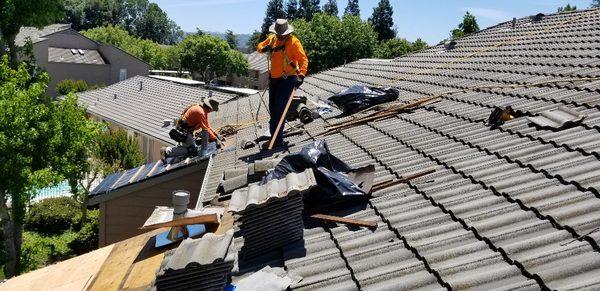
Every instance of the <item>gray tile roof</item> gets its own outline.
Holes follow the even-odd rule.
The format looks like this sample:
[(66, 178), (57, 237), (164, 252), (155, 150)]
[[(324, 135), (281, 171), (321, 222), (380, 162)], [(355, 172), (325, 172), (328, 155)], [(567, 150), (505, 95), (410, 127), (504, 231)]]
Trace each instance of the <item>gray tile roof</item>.
[(88, 64), (105, 64), (105, 62), (101, 55), (97, 50), (75, 49), (62, 48), (48, 47), (48, 61), (51, 62), (69, 63)]
[[(548, 15), (536, 23), (527, 18), (518, 20), (514, 29), (506, 22), (458, 40), (455, 48), (448, 51), (439, 46), (390, 61), (361, 60), (307, 77), (299, 93), (318, 100), (323, 100), (354, 84), (391, 85), (400, 89), (400, 103), (446, 92), (441, 101), (407, 113), (347, 129), (325, 137), (333, 154), (355, 167), (371, 164), (376, 165), (375, 184), (435, 167), (434, 174), (375, 192), (367, 205), (351, 214), (338, 213), (343, 216), (378, 221), (377, 230), (353, 229), (343, 226), (328, 228), (306, 225), (303, 246), (284, 248), (276, 259), (291, 273), (305, 278), (291, 287), (304, 290), (361, 289), (419, 290), (454, 289), (599, 289), (600, 285), (600, 83), (600, 75), (600, 9)], [(260, 153), (257, 147), (223, 152), (215, 157), (203, 190), (207, 201), (213, 198), (224, 170), (245, 167), (248, 162), (299, 150), (328, 124), (350, 119), (327, 116), (305, 126), (307, 134), (286, 138), (292, 145), (289, 151)], [(587, 116), (581, 123), (563, 130), (546, 130), (532, 126), (526, 118), (564, 106)], [(227, 103), (214, 118), (216, 126), (253, 120), (260, 101), (258, 94)], [(495, 106), (511, 105), (519, 117), (494, 130), (484, 124)], [(259, 127), (244, 128), (228, 140), (235, 144), (269, 128), (264, 121)], [(268, 116), (262, 105), (258, 116)]]
[[(167, 143), (175, 144), (168, 134), (171, 127), (163, 127), (165, 120), (172, 120), (178, 118), (183, 110), (188, 106), (195, 103), (199, 103), (201, 99), (209, 97), (209, 90), (197, 88), (142, 76), (135, 76), (128, 79), (101, 89), (78, 93), (79, 101), (86, 106), (89, 113), (99, 116), (105, 119)], [(211, 97), (222, 103), (230, 100), (236, 96), (213, 91)]]
[(27, 40), (27, 39), (31, 39), (32, 43), (38, 42), (44, 39), (44, 36), (57, 32), (65, 30), (70, 28), (72, 26), (69, 24), (51, 24), (40, 29), (33, 27), (22, 27), (16, 37), (15, 42), (17, 46), (24, 46)]
[(263, 72), (267, 72), (268, 70), (268, 61), (265, 55), (266, 54), (261, 54), (257, 52), (253, 52), (249, 54), (244, 54), (249, 63), (249, 69), (254, 70), (256, 70), (262, 73)]

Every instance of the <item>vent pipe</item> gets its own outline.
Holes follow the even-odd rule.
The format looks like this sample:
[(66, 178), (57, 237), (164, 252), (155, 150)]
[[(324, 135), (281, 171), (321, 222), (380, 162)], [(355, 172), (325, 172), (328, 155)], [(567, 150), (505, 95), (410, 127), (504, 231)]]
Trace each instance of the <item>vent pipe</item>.
[(514, 18), (512, 20), (512, 29), (515, 29), (516, 27), (516, 20), (518, 19)]
[(173, 192), (172, 200), (173, 208), (173, 219), (175, 219), (185, 217), (188, 208), (187, 207), (190, 201), (190, 194), (188, 191), (182, 190), (176, 190), (174, 191)]

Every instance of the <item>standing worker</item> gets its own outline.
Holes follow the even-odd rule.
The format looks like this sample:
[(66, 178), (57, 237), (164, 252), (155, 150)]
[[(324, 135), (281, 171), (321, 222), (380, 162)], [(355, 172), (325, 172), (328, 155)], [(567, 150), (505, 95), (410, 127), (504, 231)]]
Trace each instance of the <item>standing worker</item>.
[(208, 121), (208, 113), (218, 110), (219, 103), (215, 100), (211, 99), (205, 99), (199, 104), (195, 104), (188, 107), (182, 112), (181, 117), (177, 122), (176, 127), (179, 136), (175, 137), (171, 136), (182, 145), (174, 147), (161, 147), (161, 153), (163, 158), (170, 157), (181, 157), (198, 155), (198, 151), (196, 145), (193, 131), (202, 130), (207, 132), (208, 142), (217, 142), (217, 147), (221, 147), (221, 142), (222, 138), (213, 130)]
[[(299, 39), (292, 34), (294, 28), (290, 25), (286, 19), (277, 19), (275, 23), (271, 25), (269, 30), (272, 34), (269, 35), (266, 40), (258, 44), (258, 53), (270, 53), (270, 67), (269, 92), (270, 132), (272, 137), (275, 133), (276, 129), (285, 109), (287, 103), (294, 89), (299, 87), (303, 82), (307, 71), (308, 63), (308, 59), (302, 46)], [(283, 134), (284, 126), (283, 123), (275, 139), (275, 145), (283, 145)]]

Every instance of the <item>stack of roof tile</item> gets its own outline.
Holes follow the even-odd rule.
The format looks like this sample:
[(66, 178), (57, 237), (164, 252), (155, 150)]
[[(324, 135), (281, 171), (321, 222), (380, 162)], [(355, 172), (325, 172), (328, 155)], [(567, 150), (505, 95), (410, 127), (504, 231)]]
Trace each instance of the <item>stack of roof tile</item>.
[(233, 236), (232, 230), (220, 236), (209, 233), (198, 239), (187, 239), (183, 241), (177, 249), (165, 253), (165, 257), (157, 275), (154, 287), (158, 290), (223, 290), (229, 279), (234, 264), (236, 252), (235, 253), (232, 240)]
[(236, 225), (239, 229), (244, 241), (240, 254), (245, 259), (256, 257), (299, 240), (303, 238), (303, 222), (302, 215), (303, 207), (302, 194), (315, 186), (316, 181), (311, 168), (301, 173), (289, 173), (285, 179), (268, 181), (265, 185), (252, 184), (247, 188), (241, 189), (234, 192), (228, 209), (235, 214)]

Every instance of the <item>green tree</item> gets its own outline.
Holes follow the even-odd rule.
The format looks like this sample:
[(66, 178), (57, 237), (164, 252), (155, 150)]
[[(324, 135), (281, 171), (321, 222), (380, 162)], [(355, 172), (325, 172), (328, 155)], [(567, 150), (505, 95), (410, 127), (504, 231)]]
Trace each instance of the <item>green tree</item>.
[(344, 15), (359, 16), (360, 16), (359, 1), (357, 0), (349, 0), (344, 12)]
[(309, 72), (314, 73), (338, 66), (362, 58), (371, 57), (376, 46), (377, 42), (377, 36), (371, 25), (355, 16), (345, 16), (341, 20), (335, 16), (319, 13), (311, 21), (299, 20), (294, 21), (297, 36), (301, 40), (309, 58)]
[(246, 72), (248, 68), (248, 62), (239, 52), (231, 49), (225, 40), (209, 35), (190, 35), (183, 40), (179, 45), (180, 52), (180, 61), (182, 68), (186, 69), (199, 75), (203, 81), (210, 82), (216, 78), (230, 74), (242, 72)]
[(413, 44), (405, 39), (391, 38), (393, 39), (386, 40), (380, 43), (375, 50), (374, 55), (376, 58), (389, 59), (400, 57), (408, 54), (412, 52), (421, 50), (427, 47), (426, 43), (420, 39), (417, 39)]
[(0, 3), (0, 41), (4, 42), (4, 46), (9, 49), (9, 57), (11, 68), (17, 68), (18, 64), (18, 48), (16, 47), (15, 40), (20, 28), (24, 26), (34, 26), (40, 28), (62, 17), (62, 0), (2, 0)]
[(76, 29), (85, 29), (104, 26), (109, 25), (114, 25), (118, 24), (121, 16), (120, 3), (112, 0), (85, 0), (83, 6), (83, 18), (80, 24), (75, 26)]
[(309, 21), (313, 18), (315, 14), (321, 12), (320, 5), (320, 0), (300, 0), (299, 5), (297, 16), (297, 18), (302, 18)]
[(557, 9), (557, 12), (561, 13), (562, 12), (566, 12), (573, 11), (577, 10), (577, 8), (574, 4), (574, 6), (572, 6), (569, 4), (565, 5), (567, 6), (562, 7), (562, 6)]
[(152, 68), (157, 69), (178, 69), (179, 63), (178, 51), (175, 46), (168, 46), (160, 45), (150, 40), (143, 40), (137, 37), (130, 35), (125, 29), (111, 25), (104, 27), (99, 27), (81, 32), (85, 36), (96, 41), (113, 45), (149, 63)]
[(286, 16), (288, 20), (292, 20), (297, 18), (298, 14), (298, 0), (288, 0), (286, 3), (285, 7)]
[(135, 35), (143, 39), (148, 39), (161, 44), (175, 44), (183, 34), (179, 26), (169, 19), (166, 13), (155, 3), (151, 3), (141, 18), (137, 23), (135, 29)]
[(467, 11), (463, 18), (463, 22), (458, 25), (458, 28), (451, 31), (452, 38), (456, 38), (471, 34), (479, 31), (480, 29), (477, 23), (475, 16), (471, 14)]
[(336, 16), (336, 17), (338, 16), (338, 12), (337, 1), (335, 0), (328, 0), (323, 6), (323, 12), (329, 15)]
[(237, 37), (231, 30), (227, 30), (226, 32), (226, 36), (225, 37), (227, 42), (231, 49), (237, 49), (238, 45), (238, 41)]
[(266, 10), (265, 15), (261, 29), (261, 39), (265, 38), (269, 31), (269, 27), (277, 20), (275, 19), (285, 18), (285, 12), (283, 6), (283, 0), (270, 0), (267, 5), (267, 9)]
[(247, 48), (251, 51), (256, 51), (258, 43), (262, 40), (261, 37), (261, 32), (257, 30), (254, 30), (251, 35), (246, 44)]
[[(6, 255), (5, 273), (9, 278), (19, 273), (24, 218), (26, 205), (31, 198), (32, 189), (44, 187), (57, 183), (71, 176), (85, 166), (91, 141), (97, 132), (96, 124), (86, 118), (84, 109), (78, 106), (76, 97), (72, 95), (61, 101), (54, 101), (45, 94), (49, 77), (45, 72), (34, 78), (26, 69), (25, 65), (19, 65), (15, 70), (9, 67), (8, 58), (4, 57), (0, 62), (0, 113), (0, 150), (0, 170), (3, 174), (0, 180), (0, 215), (3, 232), (4, 247)], [(6, 205), (10, 197), (11, 209)]]
[(596, 8), (600, 7), (600, 0), (592, 0), (591, 8), (592, 6), (592, 8)]
[(378, 6), (373, 9), (373, 13), (369, 21), (373, 26), (378, 35), (378, 40), (381, 41), (391, 39), (396, 36), (396, 32), (393, 28), (394, 25), (393, 20), (393, 9), (389, 1), (390, 0), (380, 0)]

